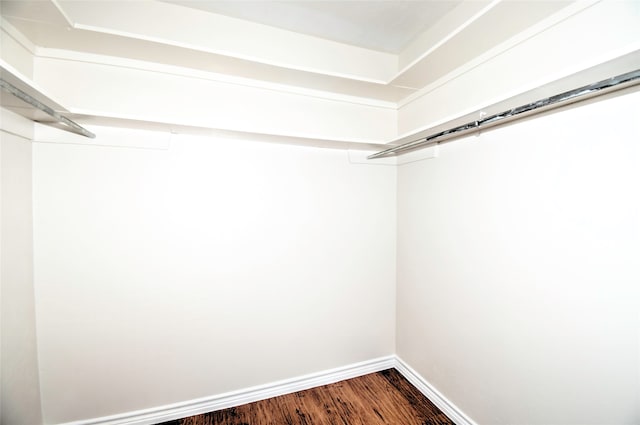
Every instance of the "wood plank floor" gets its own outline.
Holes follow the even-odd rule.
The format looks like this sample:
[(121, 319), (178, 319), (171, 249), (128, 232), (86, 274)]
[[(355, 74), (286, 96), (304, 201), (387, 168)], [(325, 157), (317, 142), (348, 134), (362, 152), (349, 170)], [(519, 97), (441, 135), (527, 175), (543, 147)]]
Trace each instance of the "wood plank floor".
[(447, 417), (399, 373), (394, 368), (360, 377), (236, 407), (168, 422), (161, 425), (371, 425), (386, 424), (409, 425), (453, 425), (452, 421)]

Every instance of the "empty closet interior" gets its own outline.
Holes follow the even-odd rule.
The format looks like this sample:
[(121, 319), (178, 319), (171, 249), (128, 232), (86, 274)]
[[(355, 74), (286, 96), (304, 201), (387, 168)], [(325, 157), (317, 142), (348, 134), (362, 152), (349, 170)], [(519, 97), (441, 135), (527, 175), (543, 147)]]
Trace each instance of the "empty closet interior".
[(638, 424), (640, 418), (640, 2), (623, 0), (552, 1), (460, 0), (417, 2), (256, 2), (0, 0), (1, 136), (1, 423), (8, 425), (75, 424), (153, 424), (394, 367), (458, 424)]

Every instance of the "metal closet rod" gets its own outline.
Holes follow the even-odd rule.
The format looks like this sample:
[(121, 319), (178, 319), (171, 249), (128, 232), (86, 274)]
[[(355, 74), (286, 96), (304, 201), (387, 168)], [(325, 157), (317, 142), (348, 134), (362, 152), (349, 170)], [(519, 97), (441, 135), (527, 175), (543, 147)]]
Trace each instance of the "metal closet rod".
[(39, 101), (27, 93), (3, 79), (0, 79), (0, 86), (8, 92), (23, 101), (42, 111), (52, 117), (58, 122), (65, 124), (84, 136), (91, 138), (96, 138), (95, 134), (87, 130), (83, 127), (66, 117), (60, 114), (50, 107)]
[(622, 85), (629, 86), (640, 83), (640, 69), (561, 93), (557, 95), (545, 98), (471, 122), (412, 141), (369, 155), (366, 159), (374, 159), (410, 150), (437, 144), (449, 138), (478, 130), (483, 126), (496, 126), (500, 121), (510, 119), (542, 108), (551, 109), (577, 100), (582, 97), (603, 94), (608, 91), (618, 88)]

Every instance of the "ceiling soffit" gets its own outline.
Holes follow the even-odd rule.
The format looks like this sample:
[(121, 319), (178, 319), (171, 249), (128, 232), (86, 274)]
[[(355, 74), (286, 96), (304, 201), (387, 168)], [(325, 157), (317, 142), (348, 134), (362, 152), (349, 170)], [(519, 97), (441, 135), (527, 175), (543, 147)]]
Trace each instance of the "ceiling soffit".
[[(185, 69), (191, 69), (244, 80), (248, 85), (252, 81), (390, 102), (397, 102), (408, 96), (546, 19), (567, 6), (569, 1), (544, 2), (532, 1), (467, 1), (457, 4), (428, 28), (416, 37), (397, 55), (349, 45), (256, 23), (173, 4), (193, 2), (126, 1), (92, 2), (58, 0), (53, 3), (15, 1), (3, 1), (1, 11), (4, 18), (40, 47), (39, 52), (55, 55), (57, 51), (70, 51), (160, 64)], [(306, 11), (324, 7), (308, 1)], [(291, 2), (280, 2), (292, 8)], [(361, 2), (333, 2), (355, 4)]]

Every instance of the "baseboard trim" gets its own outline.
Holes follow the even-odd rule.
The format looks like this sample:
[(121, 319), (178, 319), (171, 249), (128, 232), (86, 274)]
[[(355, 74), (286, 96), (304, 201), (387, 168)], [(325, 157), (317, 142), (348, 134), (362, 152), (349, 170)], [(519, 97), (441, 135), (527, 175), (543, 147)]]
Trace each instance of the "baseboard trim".
[(399, 372), (457, 425), (478, 425), (466, 415), (424, 378), (397, 356), (392, 355), (324, 371), (222, 394), (154, 408), (129, 412), (127, 413), (66, 423), (59, 425), (149, 425), (241, 405), (337, 382), (345, 380), (391, 368), (395, 368)]
[(419, 390), (435, 405), (457, 425), (477, 425), (473, 420), (466, 415), (454, 404), (443, 395), (423, 377), (409, 366), (399, 357), (395, 356), (395, 363), (394, 367), (413, 385)]
[(194, 400), (116, 415), (65, 423), (60, 425), (150, 425), (240, 405), (333, 383), (396, 367), (396, 357), (392, 355), (320, 372), (236, 391)]

